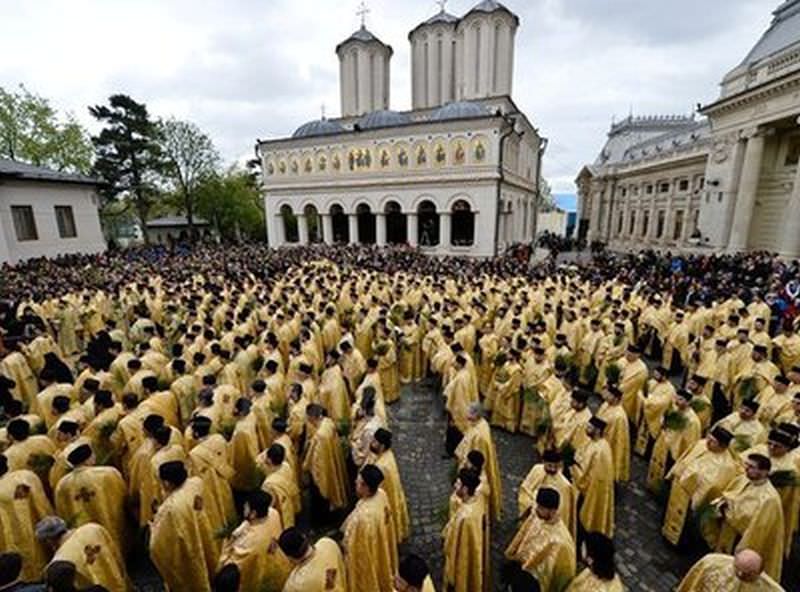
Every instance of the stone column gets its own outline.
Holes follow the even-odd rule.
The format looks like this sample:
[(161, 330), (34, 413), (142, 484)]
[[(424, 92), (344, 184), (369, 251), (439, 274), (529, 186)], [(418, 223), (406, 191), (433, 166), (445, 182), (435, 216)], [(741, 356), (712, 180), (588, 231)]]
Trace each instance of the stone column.
[(323, 239), (324, 243), (330, 245), (334, 244), (333, 228), (332, 217), (329, 213), (321, 213), (320, 216), (322, 220), (323, 235)]
[(662, 245), (667, 245), (673, 241), (675, 214), (674, 196), (675, 192), (675, 181), (674, 179), (670, 181), (670, 193), (667, 199), (664, 236), (663, 234), (661, 242)]
[(780, 251), (781, 256), (796, 258), (800, 256), (800, 165), (799, 165), (795, 176), (793, 189), (791, 194), (785, 211)]
[(355, 244), (359, 243), (358, 230), (358, 219), (356, 213), (348, 213), (349, 233), (349, 244)]
[(440, 237), (439, 246), (441, 251), (448, 252), (451, 248), (451, 212), (440, 212)]
[(408, 244), (412, 247), (417, 247), (418, 241), (418, 217), (416, 212), (406, 214), (407, 218), (407, 236)]
[(691, 194), (687, 198), (687, 203), (684, 212), (684, 223), (681, 236), (679, 240), (681, 246), (686, 246), (694, 229), (693, 227), (694, 213), (696, 211), (691, 208), (691, 202), (692, 198)]
[(736, 198), (734, 214), (727, 250), (731, 252), (738, 252), (746, 249), (749, 237), (750, 224), (754, 210), (757, 194), (765, 143), (765, 135), (763, 131), (758, 131), (750, 136), (747, 142), (738, 193)]
[(376, 242), (377, 246), (386, 246), (387, 229), (386, 227), (387, 221), (386, 213), (380, 212), (375, 214), (376, 234)]
[(270, 246), (275, 247), (280, 247), (284, 245), (286, 240), (285, 233), (284, 220), (283, 215), (279, 213), (275, 215), (273, 227), (275, 232), (275, 236), (270, 238)]
[(309, 243), (309, 236), (308, 223), (307, 218), (305, 214), (297, 214), (296, 216), (298, 224), (298, 230), (299, 242), (301, 245), (305, 245)]
[(656, 202), (655, 191), (650, 196), (649, 202), (648, 206), (650, 210), (650, 218), (648, 230), (646, 238), (648, 245), (653, 243), (656, 239), (658, 222), (657, 220), (658, 214), (658, 210), (656, 206)]

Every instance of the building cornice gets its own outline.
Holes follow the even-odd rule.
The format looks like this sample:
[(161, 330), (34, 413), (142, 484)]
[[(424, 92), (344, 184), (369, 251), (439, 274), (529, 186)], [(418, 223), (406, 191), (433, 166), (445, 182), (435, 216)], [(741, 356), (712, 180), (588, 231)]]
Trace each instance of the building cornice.
[(792, 71), (771, 80), (766, 81), (754, 87), (749, 88), (699, 108), (699, 113), (708, 116), (733, 111), (752, 103), (769, 97), (786, 90), (800, 86), (800, 72)]
[(318, 181), (308, 182), (265, 184), (264, 191), (268, 193), (289, 191), (294, 192), (321, 189), (333, 190), (376, 187), (384, 187), (394, 185), (426, 185), (446, 183), (454, 183), (467, 184), (477, 181), (496, 181), (500, 179), (495, 166), (490, 165), (461, 170), (456, 173), (449, 173), (442, 171), (435, 175), (428, 174), (420, 176), (388, 174), (375, 174), (368, 177), (340, 179), (322, 179)]

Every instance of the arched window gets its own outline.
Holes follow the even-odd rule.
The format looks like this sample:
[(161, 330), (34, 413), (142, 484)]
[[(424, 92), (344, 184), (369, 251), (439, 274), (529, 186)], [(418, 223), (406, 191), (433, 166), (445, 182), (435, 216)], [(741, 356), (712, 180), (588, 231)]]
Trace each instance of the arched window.
[(297, 219), (293, 211), (292, 207), (287, 204), (281, 207), (281, 216), (284, 227), (284, 232), (285, 242), (290, 243), (298, 243), (299, 239), (298, 224)]
[(475, 219), (475, 215), (472, 211), (469, 203), (464, 200), (458, 200), (453, 204), (451, 212), (451, 241), (453, 246), (470, 246), (474, 244)]
[(322, 241), (322, 230), (318, 213), (316, 206), (309, 204), (304, 209), (308, 231), (308, 237), (309, 243), (318, 243)]
[(428, 246), (434, 246), (439, 244), (440, 227), (439, 214), (437, 213), (436, 206), (432, 201), (426, 200), (420, 203), (417, 209), (418, 219), (418, 244), (423, 247)]
[(356, 211), (358, 223), (358, 242), (364, 244), (374, 244), (376, 241), (376, 225), (375, 216), (371, 211), (369, 204), (361, 204), (357, 207)]
[(333, 236), (333, 244), (348, 244), (350, 240), (349, 231), (349, 224), (348, 217), (344, 212), (342, 206), (335, 204), (330, 207), (329, 214), (330, 212), (331, 217)]
[(394, 201), (390, 201), (386, 205), (384, 210), (385, 214), (386, 234), (386, 239), (388, 244), (405, 244), (408, 242), (407, 237), (407, 217), (402, 211), (400, 204)]

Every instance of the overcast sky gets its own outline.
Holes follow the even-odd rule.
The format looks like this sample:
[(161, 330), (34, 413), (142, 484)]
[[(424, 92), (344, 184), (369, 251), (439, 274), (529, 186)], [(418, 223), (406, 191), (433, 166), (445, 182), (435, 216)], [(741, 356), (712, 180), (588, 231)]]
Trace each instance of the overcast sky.
[[(334, 47), (358, 27), (357, 0), (0, 0), (0, 85), (9, 88), (21, 83), (92, 125), (85, 106), (103, 101), (110, 94), (120, 91), (148, 104), (152, 114), (190, 119), (208, 133), (227, 160), (251, 154), (255, 139), (289, 135), (299, 124), (319, 116), (322, 103), (331, 117), (339, 114), (338, 65)], [(595, 159), (612, 118), (629, 114), (690, 113), (696, 103), (714, 99), (723, 74), (740, 62), (768, 25), (779, 0), (507, 0), (506, 5), (522, 18), (517, 37), (514, 100), (550, 141), (543, 171), (558, 192), (574, 192), (573, 181), (581, 165)], [(395, 49), (392, 65), (392, 109), (410, 108), (408, 31), (439, 10), (434, 0), (369, 0), (368, 28)], [(478, 0), (450, 0), (447, 11), (461, 16)]]

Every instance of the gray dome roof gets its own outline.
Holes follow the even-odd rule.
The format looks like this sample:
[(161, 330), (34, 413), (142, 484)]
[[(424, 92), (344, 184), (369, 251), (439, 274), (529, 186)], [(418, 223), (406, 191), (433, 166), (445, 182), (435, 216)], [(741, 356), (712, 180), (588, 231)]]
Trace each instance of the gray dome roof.
[(365, 114), (358, 122), (358, 126), (363, 130), (403, 125), (409, 123), (411, 120), (407, 114), (395, 111), (387, 110), (379, 110)]
[(514, 18), (517, 23), (519, 20), (518, 16), (505, 6), (496, 0), (482, 0), (466, 13), (465, 18), (471, 14), (478, 12), (490, 14), (499, 11), (505, 12)]
[(322, 119), (318, 120), (313, 120), (302, 125), (293, 133), (292, 137), (297, 138), (338, 134), (346, 131), (339, 123), (326, 119)]
[(443, 10), (421, 23), (411, 30), (409, 34), (410, 39), (416, 31), (427, 26), (439, 24), (455, 26), (459, 21), (459, 18)]
[(337, 45), (336, 52), (338, 53), (341, 48), (351, 42), (356, 41), (364, 43), (376, 43), (386, 48), (391, 52), (393, 52), (391, 47), (383, 42), (363, 25), (349, 37)]
[(458, 101), (449, 103), (433, 111), (429, 117), (429, 121), (440, 121), (457, 119), (480, 117), (489, 116), (489, 111), (484, 107), (477, 103), (466, 101)]

